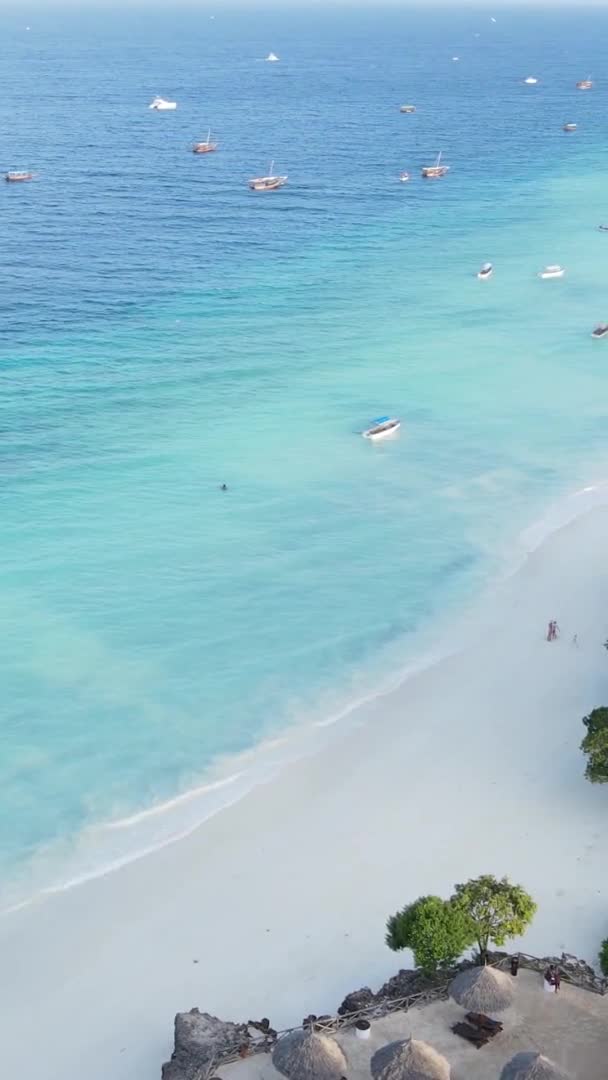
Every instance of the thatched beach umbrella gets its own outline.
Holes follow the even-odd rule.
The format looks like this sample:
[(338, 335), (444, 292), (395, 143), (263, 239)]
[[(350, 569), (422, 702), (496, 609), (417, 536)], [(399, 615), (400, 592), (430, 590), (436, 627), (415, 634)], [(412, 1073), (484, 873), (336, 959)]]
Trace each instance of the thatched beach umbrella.
[(371, 1069), (373, 1080), (450, 1080), (450, 1066), (447, 1060), (431, 1046), (424, 1042), (410, 1038), (393, 1042), (379, 1049), (371, 1058)]
[(284, 1036), (278, 1040), (273, 1050), (272, 1059), (274, 1067), (290, 1080), (339, 1080), (346, 1075), (347, 1065), (344, 1053), (336, 1041), (329, 1037), (312, 1031), (298, 1030)]
[(567, 1075), (545, 1056), (535, 1051), (517, 1053), (504, 1067), (501, 1073), (500, 1080), (568, 1080)]
[(449, 989), (450, 996), (459, 1004), (470, 1011), (491, 1014), (503, 1011), (512, 1004), (514, 994), (512, 981), (507, 975), (491, 967), (483, 966), (469, 969), (459, 973), (451, 983)]

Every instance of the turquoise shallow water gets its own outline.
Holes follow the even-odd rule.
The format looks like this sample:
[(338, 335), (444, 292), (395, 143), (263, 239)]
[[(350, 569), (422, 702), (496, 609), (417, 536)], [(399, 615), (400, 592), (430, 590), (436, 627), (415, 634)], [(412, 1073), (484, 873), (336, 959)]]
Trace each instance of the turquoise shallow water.
[[(53, 17), (3, 18), (3, 165), (39, 169), (38, 183), (0, 190), (0, 230), (7, 267), (0, 289), (0, 374), (2, 399), (1, 656), (0, 868), (11, 899), (132, 854), (180, 830), (176, 819), (136, 815), (204, 783), (215, 763), (276, 736), (291, 724), (312, 725), (377, 686), (505, 566), (523, 528), (579, 483), (604, 476), (608, 445), (605, 344), (588, 337), (595, 322), (608, 318), (605, 291), (608, 237), (594, 227), (607, 216), (607, 85), (577, 94), (576, 79), (598, 72), (606, 14), (500, 12), (496, 25), (484, 14), (361, 13), (155, 16), (135, 24), (122, 15)], [(243, 183), (273, 155), (291, 179), (285, 191), (256, 199)], [(389, 412), (404, 421), (400, 440), (372, 447), (356, 434), (376, 415)], [(442, 184), (423, 184), (416, 172), (441, 147), (453, 170)], [(219, 154), (197, 160), (186, 150), (211, 124), (222, 144)], [(145, 106), (156, 92), (179, 100), (176, 114), (152, 114)], [(554, 260), (568, 266), (563, 281), (539, 282), (534, 272)], [(88, 843), (98, 824), (125, 821), (107, 845)], [(216, 790), (189, 811), (188, 825), (222, 800)], [(497, 265), (493, 280), (480, 284), (473, 274), (486, 258)], [(277, 66), (259, 63), (270, 48), (283, 57)], [(416, 101), (416, 116), (400, 116), (398, 104)], [(403, 167), (416, 174), (410, 186), (395, 179)], [(575, 136), (562, 134), (565, 119), (579, 122)], [(520, 82), (529, 72), (543, 80), (531, 89)]]

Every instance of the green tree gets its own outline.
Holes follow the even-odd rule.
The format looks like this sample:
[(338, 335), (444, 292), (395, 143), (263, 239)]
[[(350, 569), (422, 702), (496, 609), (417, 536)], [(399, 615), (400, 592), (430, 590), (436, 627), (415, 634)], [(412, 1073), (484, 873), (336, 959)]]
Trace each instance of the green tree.
[(581, 749), (587, 756), (587, 763), (585, 773), (586, 778), (593, 783), (608, 783), (608, 708), (604, 707), (595, 708), (588, 716), (583, 718), (583, 722), (587, 729), (587, 733), (581, 742)]
[(608, 938), (602, 942), (599, 955), (600, 965), (601, 970), (604, 976), (608, 977)]
[(423, 896), (387, 919), (386, 943), (394, 952), (409, 947), (414, 954), (415, 964), (427, 973), (434, 973), (439, 967), (450, 967), (475, 940), (470, 921), (462, 910), (436, 896)]
[(510, 883), (506, 876), (499, 880), (492, 875), (482, 875), (463, 884), (457, 884), (450, 902), (468, 918), (473, 929), (473, 940), (477, 942), (481, 959), (485, 962), (490, 941), (501, 947), (509, 937), (521, 936), (530, 924), (536, 911), (537, 905), (531, 897), (521, 886)]

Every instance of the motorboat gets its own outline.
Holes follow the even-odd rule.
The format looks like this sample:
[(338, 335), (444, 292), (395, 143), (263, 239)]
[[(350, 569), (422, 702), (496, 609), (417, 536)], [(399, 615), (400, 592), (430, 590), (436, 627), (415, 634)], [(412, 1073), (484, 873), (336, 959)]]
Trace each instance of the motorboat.
[(442, 153), (440, 151), (434, 165), (433, 166), (423, 167), (421, 173), (423, 178), (436, 179), (444, 177), (451, 167), (441, 164)]
[(559, 278), (563, 277), (566, 269), (557, 264), (556, 264), (547, 266), (541, 271), (538, 273), (538, 277), (545, 279)]
[(524, 83), (528, 85), (535, 85), (538, 83), (538, 79), (532, 76), (529, 76), (524, 79)]
[(576, 131), (577, 127), (577, 123), (567, 123), (563, 125), (563, 131), (566, 132), (572, 132)]
[(400, 420), (385, 416), (376, 419), (369, 428), (362, 433), (364, 438), (372, 440), (378, 440), (394, 434), (400, 427)]
[(597, 339), (608, 337), (608, 324), (601, 323), (591, 333), (592, 338)]
[(477, 278), (481, 280), (485, 280), (491, 277), (493, 273), (493, 266), (490, 262), (485, 262), (477, 274)]
[(275, 54), (271, 51), (265, 59), (266, 62), (277, 62), (279, 61), (279, 57)]
[(458, 62), (460, 58), (458, 56), (454, 56), (450, 59), (452, 59), (452, 62)]
[(593, 86), (593, 82), (589, 79), (585, 79), (587, 80), (582, 80), (576, 83), (576, 88), (580, 90), (590, 90)]
[(211, 131), (209, 128), (207, 139), (203, 141), (192, 144), (192, 152), (195, 154), (203, 154), (216, 151), (219, 143), (211, 141)]
[(416, 112), (416, 106), (409, 104), (404, 104), (400, 106), (400, 112), (406, 114), (412, 114)]
[(176, 102), (166, 100), (161, 97), (155, 97), (148, 108), (159, 111), (174, 110), (178, 107)]
[(26, 182), (34, 179), (34, 173), (26, 170), (16, 171), (8, 171), (5, 175), (5, 181), (10, 182)]
[(258, 191), (269, 191), (276, 190), (285, 185), (288, 179), (287, 175), (282, 176), (274, 174), (273, 170), (275, 161), (271, 161), (268, 175), (250, 179), (248, 183), (251, 190)]
[(608, 232), (608, 225), (604, 224), (600, 224), (598, 227), (599, 230)]
[(399, 178), (400, 182), (404, 183), (410, 181), (411, 177), (410, 173), (406, 171), (402, 171), (399, 176)]

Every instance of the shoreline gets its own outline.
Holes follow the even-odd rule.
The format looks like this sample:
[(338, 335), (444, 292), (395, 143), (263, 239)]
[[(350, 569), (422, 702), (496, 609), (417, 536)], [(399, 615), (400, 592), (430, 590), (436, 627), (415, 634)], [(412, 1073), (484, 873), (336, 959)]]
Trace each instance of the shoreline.
[[(9, 1036), (4, 1047), (6, 1066), (32, 1076), (37, 1055), (27, 1035), (32, 1011), (45, 1046), (48, 1080), (76, 1080), (86, 1056), (88, 1080), (143, 1080), (156, 1076), (170, 1052), (173, 1014), (193, 1006), (237, 1019), (266, 1014), (275, 1027), (298, 1022), (312, 1007), (329, 1012), (354, 985), (378, 985), (408, 961), (383, 946), (384, 922), (391, 912), (422, 893), (449, 894), (455, 882), (481, 872), (507, 874), (530, 890), (540, 908), (521, 948), (540, 955), (568, 951), (593, 962), (606, 927), (602, 839), (607, 793), (583, 780), (582, 716), (608, 694), (608, 668), (605, 654), (607, 582), (602, 560), (608, 538), (608, 508), (603, 505), (553, 533), (494, 593), (493, 629), (482, 620), (477, 639), (358, 709), (347, 731), (317, 754), (298, 759), (182, 839), (103, 877), (47, 897), (0, 919), (0, 939), (6, 974), (0, 1000)], [(543, 638), (547, 620), (555, 616), (562, 627), (563, 639), (550, 647)], [(77, 1030), (65, 1028), (70, 1017), (78, 1017)]]
[[(59, 841), (36, 855), (32, 866), (6, 889), (6, 898), (0, 899), (0, 918), (41, 903), (47, 897), (59, 894), (114, 873), (139, 860), (149, 858), (168, 846), (188, 838), (215, 816), (242, 800), (259, 786), (271, 783), (284, 771), (303, 759), (321, 753), (335, 742), (349, 736), (350, 725), (368, 721), (356, 718), (371, 707), (379, 707), (384, 699), (406, 689), (408, 683), (474, 643), (485, 625), (492, 625), (496, 600), (535, 552), (561, 530), (608, 503), (608, 481), (603, 480), (588, 485), (562, 497), (548, 508), (544, 516), (522, 531), (512, 543), (500, 573), (460, 612), (451, 611), (437, 634), (428, 623), (418, 632), (419, 646), (398, 669), (384, 672), (379, 682), (362, 684), (353, 700), (334, 707), (325, 718), (296, 722), (244, 750), (220, 757), (201, 774), (200, 782), (166, 799), (135, 810), (123, 817), (89, 824), (79, 833), (65, 858), (57, 855), (62, 846)], [(64, 879), (36, 884), (37, 858), (44, 867), (65, 866)], [(128, 835), (133, 827), (133, 838), (123, 850), (112, 851), (112, 839)], [(146, 823), (160, 819), (164, 832), (145, 836)], [(24, 896), (28, 881), (30, 892)], [(322, 702), (315, 711), (322, 711)]]

